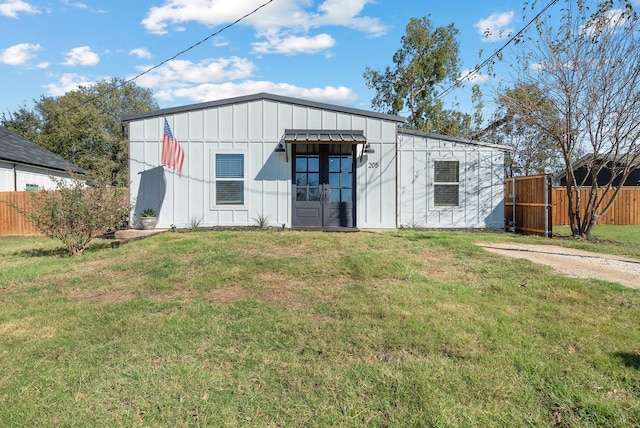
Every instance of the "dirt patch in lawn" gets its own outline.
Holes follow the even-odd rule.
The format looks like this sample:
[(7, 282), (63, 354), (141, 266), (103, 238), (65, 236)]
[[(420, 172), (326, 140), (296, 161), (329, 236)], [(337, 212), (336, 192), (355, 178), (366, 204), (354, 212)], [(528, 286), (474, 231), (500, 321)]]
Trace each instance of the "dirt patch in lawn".
[(585, 278), (592, 278), (619, 283), (628, 287), (640, 289), (640, 260), (632, 259), (619, 256), (597, 253), (549, 245), (539, 245), (504, 243), (476, 243), (488, 251), (509, 257), (527, 259), (533, 262), (549, 266), (559, 273), (572, 277)]
[(238, 301), (252, 298), (255, 293), (248, 289), (238, 285), (233, 286), (209, 290), (206, 294), (207, 299), (210, 303), (214, 303), (224, 305), (232, 305)]
[(95, 288), (89, 288), (85, 289), (75, 289), (70, 291), (69, 294), (70, 299), (75, 302), (86, 301), (98, 304), (106, 304), (119, 303), (133, 299), (136, 295), (125, 289)]

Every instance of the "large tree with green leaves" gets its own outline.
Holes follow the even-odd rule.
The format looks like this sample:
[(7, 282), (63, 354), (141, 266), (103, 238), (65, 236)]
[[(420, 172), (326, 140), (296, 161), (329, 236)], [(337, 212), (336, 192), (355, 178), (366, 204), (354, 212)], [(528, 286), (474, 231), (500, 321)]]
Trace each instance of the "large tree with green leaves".
[(471, 116), (451, 109), (445, 109), (439, 96), (445, 88), (456, 83), (459, 76), (459, 43), (457, 39), (458, 31), (453, 24), (443, 27), (434, 28), (427, 16), (420, 19), (412, 18), (406, 27), (406, 33), (401, 40), (401, 46), (393, 56), (393, 64), (380, 71), (367, 67), (364, 76), (368, 87), (375, 90), (376, 94), (372, 101), (372, 107), (377, 110), (392, 114), (398, 114), (405, 109), (409, 110), (408, 126), (415, 129), (430, 132), (437, 132), (450, 135), (460, 135), (466, 133), (471, 124)]
[[(588, 239), (599, 219), (606, 214), (614, 202), (619, 190), (613, 183), (623, 182), (640, 161), (640, 29), (638, 16), (630, 0), (602, 0), (598, 1), (566, 0), (561, 17), (541, 16), (537, 21), (535, 35), (523, 43), (525, 53), (519, 58), (520, 84), (537, 88), (546, 100), (545, 108), (541, 109), (534, 99), (526, 97), (509, 97), (509, 106), (550, 139), (561, 154), (567, 179), (567, 191), (570, 222), (573, 235)], [(585, 153), (583, 165), (587, 170), (583, 181), (575, 178), (574, 161), (578, 152)], [(591, 178), (606, 170), (611, 171), (610, 178), (605, 184)]]
[(114, 183), (123, 186), (128, 185), (128, 139), (125, 125), (119, 119), (124, 115), (158, 109), (151, 90), (139, 87), (134, 83), (114, 78), (86, 86), (82, 86), (59, 97), (51, 97), (43, 96), (36, 102), (32, 111), (23, 106), (16, 111), (3, 116), (4, 125), (30, 140), (40, 145), (90, 172), (91, 176), (103, 182)]
[(541, 90), (533, 85), (520, 83), (513, 87), (500, 90), (497, 95), (495, 101), (497, 107), (495, 112), (493, 121), (483, 129), (473, 134), (471, 138), (510, 147), (511, 149), (507, 157), (507, 172), (509, 176), (519, 176), (557, 172), (561, 167), (561, 157), (560, 152), (553, 140), (540, 128), (530, 123), (528, 114), (520, 110), (519, 106), (526, 104), (545, 114), (551, 113), (553, 108)]

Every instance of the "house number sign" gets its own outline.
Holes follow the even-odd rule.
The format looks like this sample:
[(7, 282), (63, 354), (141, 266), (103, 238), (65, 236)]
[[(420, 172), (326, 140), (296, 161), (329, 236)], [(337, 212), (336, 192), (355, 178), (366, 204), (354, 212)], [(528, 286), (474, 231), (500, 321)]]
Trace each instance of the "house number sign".
[(369, 162), (368, 164), (368, 168), (378, 168), (379, 166), (379, 162)]

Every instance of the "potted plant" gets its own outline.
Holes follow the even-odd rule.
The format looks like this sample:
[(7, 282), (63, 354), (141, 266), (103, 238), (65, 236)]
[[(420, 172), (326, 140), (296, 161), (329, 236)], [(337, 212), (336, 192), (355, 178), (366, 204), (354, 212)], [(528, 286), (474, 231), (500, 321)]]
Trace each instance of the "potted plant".
[(155, 228), (157, 221), (157, 214), (155, 210), (151, 208), (147, 208), (141, 212), (141, 224), (143, 230), (151, 230)]

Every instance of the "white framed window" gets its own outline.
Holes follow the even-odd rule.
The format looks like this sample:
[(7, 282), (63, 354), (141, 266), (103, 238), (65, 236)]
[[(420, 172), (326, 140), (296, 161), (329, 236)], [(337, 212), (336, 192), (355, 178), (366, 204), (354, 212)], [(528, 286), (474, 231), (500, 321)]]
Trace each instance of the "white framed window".
[(28, 183), (26, 184), (25, 185), (25, 190), (28, 191), (35, 191), (40, 190), (40, 186), (36, 184), (32, 184)]
[(220, 153), (218, 152), (213, 154), (213, 161), (214, 171), (213, 173), (214, 199), (213, 203), (215, 206), (240, 205), (245, 205), (245, 153)]
[(439, 207), (444, 207), (459, 206), (459, 161), (434, 161), (434, 206)]

